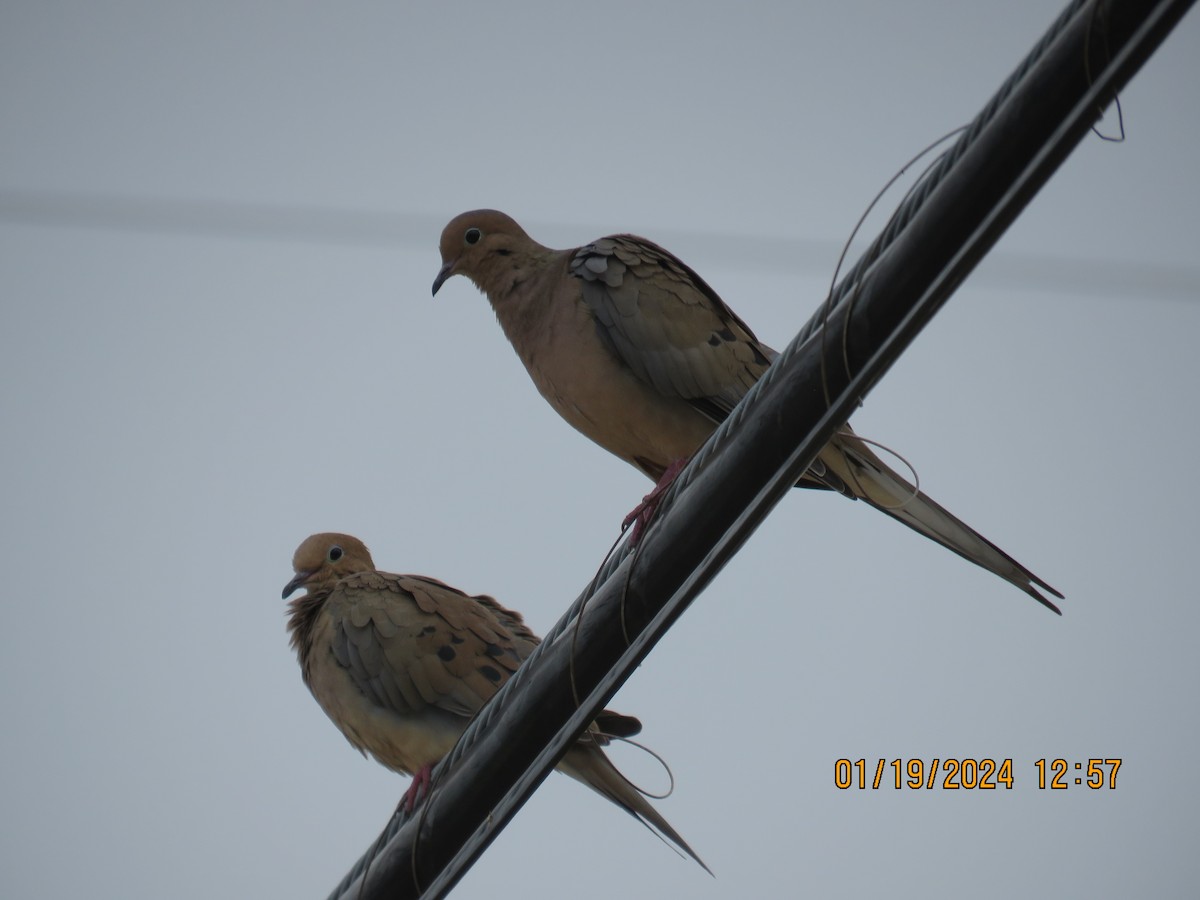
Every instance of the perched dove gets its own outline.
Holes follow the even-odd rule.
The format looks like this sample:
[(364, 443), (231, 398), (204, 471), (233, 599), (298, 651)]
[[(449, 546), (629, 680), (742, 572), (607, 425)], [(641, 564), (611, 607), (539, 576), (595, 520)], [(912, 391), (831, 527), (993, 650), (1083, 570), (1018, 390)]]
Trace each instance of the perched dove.
[[(487, 296), (503, 329), (542, 395), (563, 418), (593, 441), (660, 482), (646, 500), (652, 501), (776, 358), (698, 274), (666, 250), (643, 238), (624, 234), (605, 237), (577, 249), (553, 250), (536, 243), (511, 217), (494, 210), (477, 210), (457, 216), (445, 227), (440, 242), (442, 266), (433, 284), (434, 295), (450, 276), (465, 275)], [(1015, 585), (1058, 614), (1059, 610), (1038, 588), (1059, 598), (1063, 595), (917, 489), (878, 458), (847, 424), (822, 450), (799, 485), (831, 489), (865, 502)]]
[[(363, 542), (346, 534), (327, 533), (310, 536), (297, 548), (293, 560), (295, 575), (282, 591), (285, 599), (302, 586), (307, 592), (290, 602), (288, 626), (305, 682), (320, 705), (353, 746), (394, 771), (415, 776), (406, 796), (409, 811), (429, 781), (431, 766), (450, 751), (472, 717), (507, 680), (540, 641), (519, 615), (487, 596), (469, 596), (432, 578), (378, 572)], [(642, 729), (638, 719), (604, 710), (557, 766), (663, 835), (707, 869), (687, 843), (611, 763), (601, 748), (613, 737), (630, 737)]]

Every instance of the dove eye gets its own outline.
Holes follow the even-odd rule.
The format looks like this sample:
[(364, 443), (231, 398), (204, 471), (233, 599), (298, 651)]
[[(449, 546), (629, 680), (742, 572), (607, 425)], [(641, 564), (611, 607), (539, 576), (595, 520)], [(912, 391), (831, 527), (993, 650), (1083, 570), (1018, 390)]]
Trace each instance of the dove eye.
[(344, 553), (343, 549), (339, 546), (335, 545), (330, 548), (328, 555), (329, 562), (336, 562), (341, 559)]
[(467, 245), (475, 245), (482, 239), (482, 233), (478, 227), (472, 227), (467, 229), (464, 235), (464, 240)]

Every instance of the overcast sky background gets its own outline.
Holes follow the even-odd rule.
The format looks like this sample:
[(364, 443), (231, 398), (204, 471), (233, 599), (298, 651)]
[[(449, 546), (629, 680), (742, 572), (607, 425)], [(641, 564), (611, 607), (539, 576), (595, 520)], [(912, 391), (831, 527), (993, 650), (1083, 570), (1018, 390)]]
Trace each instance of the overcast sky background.
[[(588, 580), (648, 481), (568, 428), (537, 395), (481, 296), (462, 278), (430, 300), (441, 225), (466, 208), (501, 207), (551, 247), (629, 230), (662, 242), (698, 270), (768, 344), (783, 347), (825, 294), (841, 243), (879, 187), (922, 146), (971, 118), (1059, 13), (1059, 2), (853, 2), (681, 4), (86, 2), (0, 3), (0, 421), (4, 430), (0, 562), (9, 586), (0, 645), (0, 895), (15, 897), (325, 897), (381, 828), (408, 782), (354, 752), (309, 696), (286, 640), (281, 592), (295, 546), (312, 531), (345, 530), (366, 540), (382, 569), (428, 574), (516, 607), (544, 632)], [(1184, 897), (1196, 890), (1198, 607), (1193, 572), (1200, 449), (1195, 396), (1200, 315), (1196, 220), (1200, 22), (1193, 12), (1122, 95), (1127, 141), (1087, 139), (868, 400), (853, 425), (914, 462), (924, 489), (1068, 595), (1059, 620), (1018, 591), (862, 505), (794, 491), (637, 672), (612, 706), (644, 720), (644, 740), (672, 764), (678, 789), (657, 806), (716, 872), (714, 880), (573, 780), (553, 775), (457, 888), (460, 897)], [(1012, 791), (836, 790), (837, 758), (1012, 758)], [(1035, 759), (1121, 757), (1116, 790), (1038, 791)], [(628, 749), (618, 759), (639, 780), (661, 785), (655, 766)]]

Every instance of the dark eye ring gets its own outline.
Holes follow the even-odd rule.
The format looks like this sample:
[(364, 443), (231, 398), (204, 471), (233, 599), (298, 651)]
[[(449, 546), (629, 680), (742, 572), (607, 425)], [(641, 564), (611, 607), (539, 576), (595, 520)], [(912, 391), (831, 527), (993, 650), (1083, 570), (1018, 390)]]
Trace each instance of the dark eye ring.
[(480, 229), (476, 227), (472, 227), (467, 229), (464, 235), (464, 240), (467, 245), (475, 245), (482, 239), (482, 233)]
[(336, 562), (343, 556), (344, 552), (340, 546), (334, 545), (329, 549), (328, 557), (331, 562)]

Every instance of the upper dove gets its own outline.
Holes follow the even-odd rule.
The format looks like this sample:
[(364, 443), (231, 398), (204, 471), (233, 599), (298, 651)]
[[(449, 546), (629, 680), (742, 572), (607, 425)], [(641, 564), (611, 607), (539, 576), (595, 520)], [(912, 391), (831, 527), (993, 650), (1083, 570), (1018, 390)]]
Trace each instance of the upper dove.
[[(535, 242), (510, 216), (496, 210), (476, 210), (454, 217), (439, 239), (442, 265), (433, 284), (434, 295), (452, 275), (465, 275), (487, 296), (504, 331), (542, 395), (561, 416), (590, 439), (659, 482), (656, 493), (695, 452), (777, 357), (693, 270), (668, 251), (646, 239), (626, 234), (604, 237), (576, 249), (554, 250)], [(1038, 588), (1061, 599), (1063, 595), (889, 468), (847, 425), (828, 442), (801, 480), (803, 486), (831, 489), (870, 505), (1020, 588), (1054, 612), (1061, 612)]]

